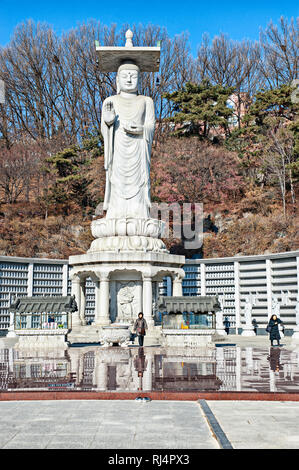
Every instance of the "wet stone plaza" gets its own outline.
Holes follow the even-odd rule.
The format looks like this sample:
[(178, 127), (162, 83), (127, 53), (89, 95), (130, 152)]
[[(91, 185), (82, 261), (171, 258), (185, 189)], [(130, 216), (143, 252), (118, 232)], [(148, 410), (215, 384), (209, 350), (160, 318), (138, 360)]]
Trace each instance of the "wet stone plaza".
[(124, 348), (115, 346), (104, 348), (99, 344), (73, 345), (63, 349), (58, 348), (45, 350), (31, 349), (23, 349), (15, 345), (1, 343), (0, 356), (0, 393), (11, 393), (11, 400), (15, 392), (45, 391), (92, 392), (109, 392), (121, 399), (123, 393), (161, 392), (160, 399), (168, 392), (185, 394), (188, 400), (188, 393), (210, 392), (216, 394), (222, 392), (242, 392), (299, 394), (299, 347), (291, 344), (290, 339), (285, 339), (283, 347), (269, 347), (266, 337), (262, 340), (251, 341), (231, 336), (226, 340), (211, 347), (187, 348), (168, 348), (150, 345), (142, 347), (132, 344)]
[(76, 344), (65, 348), (39, 349), (22, 348), (14, 339), (0, 339), (0, 449), (106, 449), (103, 459), (123, 457), (122, 450), (133, 450), (132, 456), (149, 448), (149, 461), (144, 460), (142, 468), (149, 464), (153, 455), (162, 455), (163, 449), (180, 450), (179, 454), (191, 457), (193, 449), (299, 449), (298, 421), (299, 417), (299, 346), (288, 337), (281, 339), (282, 347), (270, 347), (267, 336), (251, 338), (230, 335), (212, 346), (199, 348), (167, 348), (145, 342), (144, 348), (137, 345), (104, 347), (99, 344)]

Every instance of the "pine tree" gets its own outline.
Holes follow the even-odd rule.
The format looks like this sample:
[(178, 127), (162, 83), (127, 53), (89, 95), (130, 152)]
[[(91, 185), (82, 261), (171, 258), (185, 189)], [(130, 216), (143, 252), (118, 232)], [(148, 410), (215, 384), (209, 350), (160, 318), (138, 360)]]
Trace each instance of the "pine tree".
[(255, 97), (246, 117), (245, 116), (244, 122), (251, 122), (258, 127), (266, 124), (265, 120), (270, 116), (279, 119), (291, 121), (293, 120), (298, 110), (298, 106), (292, 99), (293, 85), (282, 85), (280, 87), (268, 90), (262, 90), (255, 95)]
[(46, 197), (48, 204), (54, 204), (60, 207), (65, 214), (69, 214), (70, 204), (74, 203), (78, 206), (85, 212), (87, 207), (94, 207), (95, 203), (92, 198), (89, 191), (89, 187), (93, 180), (88, 175), (88, 169), (91, 163), (92, 158), (98, 154), (98, 147), (99, 139), (92, 138), (83, 141), (82, 146), (73, 146), (62, 150), (46, 160), (49, 166), (47, 170), (54, 175), (54, 183), (49, 189)]
[(188, 82), (182, 90), (178, 90), (172, 93), (168, 93), (163, 96), (173, 103), (173, 110), (175, 114), (169, 120), (179, 125), (174, 134), (180, 136), (194, 134), (206, 139), (210, 136), (210, 129), (221, 129), (227, 136), (229, 133), (229, 118), (233, 115), (233, 110), (227, 104), (229, 96), (234, 92), (234, 87), (224, 87), (220, 85), (211, 85), (206, 79), (199, 84)]
[(253, 102), (243, 120), (243, 126), (232, 134), (226, 143), (227, 148), (238, 152), (241, 164), (244, 168), (248, 176), (258, 182), (268, 185), (278, 184), (280, 188), (284, 215), (286, 214), (286, 195), (287, 187), (290, 187), (292, 202), (295, 207), (295, 198), (294, 181), (298, 176), (299, 135), (298, 128), (298, 101), (293, 99), (294, 86), (288, 85), (283, 85), (271, 90), (263, 90), (255, 95)]

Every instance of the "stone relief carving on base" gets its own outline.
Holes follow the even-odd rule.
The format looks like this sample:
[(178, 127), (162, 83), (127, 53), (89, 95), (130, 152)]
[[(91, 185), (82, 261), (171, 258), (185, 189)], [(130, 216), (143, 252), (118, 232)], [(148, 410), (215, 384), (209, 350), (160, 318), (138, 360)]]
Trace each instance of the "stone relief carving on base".
[(117, 316), (116, 321), (118, 322), (127, 323), (125, 322), (131, 323), (136, 319), (138, 311), (136, 311), (138, 299), (137, 291), (137, 285), (136, 281), (130, 281), (126, 282), (118, 282), (117, 289)]

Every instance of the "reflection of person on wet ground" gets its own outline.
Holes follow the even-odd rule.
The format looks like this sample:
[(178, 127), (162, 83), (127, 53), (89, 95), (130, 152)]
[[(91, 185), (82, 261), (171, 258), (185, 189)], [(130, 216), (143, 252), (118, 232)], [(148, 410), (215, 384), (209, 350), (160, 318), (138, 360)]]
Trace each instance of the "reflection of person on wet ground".
[(146, 333), (146, 329), (148, 328), (147, 323), (144, 317), (142, 312), (140, 312), (134, 324), (133, 331), (136, 331), (138, 338), (139, 346), (143, 347), (144, 337)]
[(138, 371), (138, 376), (143, 375), (143, 372), (146, 370), (147, 364), (146, 356), (145, 356), (143, 347), (139, 347), (138, 350), (138, 355), (135, 356), (134, 363), (135, 370)]
[[(279, 324), (282, 324), (282, 322), (274, 313), (271, 317), (267, 326), (267, 331), (269, 331), (270, 335), (271, 346), (273, 346), (273, 341), (276, 340), (278, 346), (281, 346), (280, 342), (281, 336), (280, 338), (279, 328)], [(270, 328), (270, 332), (269, 330)]]
[(135, 369), (138, 373), (138, 377), (140, 377), (140, 383), (141, 381), (139, 388), (141, 391), (142, 387), (142, 379), (144, 371), (146, 371), (147, 363), (146, 356), (145, 356), (143, 347), (139, 347), (138, 350), (138, 354), (135, 356), (134, 361), (134, 365)]
[(267, 360), (269, 360), (271, 370), (275, 372), (278, 372), (283, 369), (282, 365), (280, 363), (280, 353), (281, 353), (280, 349), (278, 349), (271, 347), (269, 357), (268, 355)]
[(258, 324), (256, 320), (257, 319), (253, 319), (252, 322), (252, 324), (254, 328), (254, 332), (257, 336), (257, 332)]
[(225, 332), (228, 334), (229, 334), (230, 324), (229, 318), (230, 317), (226, 316), (223, 323), (224, 323)]

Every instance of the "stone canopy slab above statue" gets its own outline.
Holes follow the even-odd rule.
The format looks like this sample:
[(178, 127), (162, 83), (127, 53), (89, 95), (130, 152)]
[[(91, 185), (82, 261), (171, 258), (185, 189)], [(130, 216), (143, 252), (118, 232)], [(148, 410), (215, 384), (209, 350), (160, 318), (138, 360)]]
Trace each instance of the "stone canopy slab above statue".
[(122, 47), (103, 47), (97, 46), (96, 50), (98, 54), (99, 62), (99, 67), (102, 73), (116, 72), (121, 64), (128, 60), (132, 60), (138, 65), (141, 72), (158, 72), (160, 65), (160, 47), (138, 47), (126, 48), (126, 50)]
[(105, 46), (100, 46), (97, 40), (95, 41), (100, 71), (104, 73), (117, 72), (120, 65), (127, 61), (132, 61), (137, 64), (141, 72), (158, 72), (160, 64), (160, 45), (153, 47), (134, 47), (132, 41), (133, 33), (129, 29), (126, 33), (126, 42), (125, 47)]

